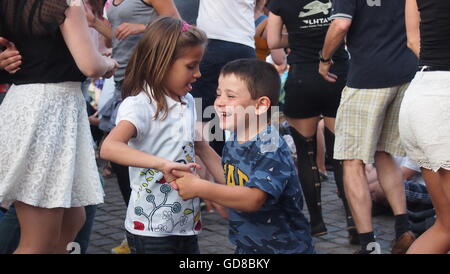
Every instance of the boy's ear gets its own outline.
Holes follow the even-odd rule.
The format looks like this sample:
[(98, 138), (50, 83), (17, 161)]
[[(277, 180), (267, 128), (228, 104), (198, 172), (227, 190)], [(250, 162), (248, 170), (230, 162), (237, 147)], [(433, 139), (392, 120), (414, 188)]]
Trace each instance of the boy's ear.
[(266, 96), (261, 96), (263, 97), (258, 98), (256, 107), (255, 111), (256, 115), (260, 115), (265, 113), (268, 112), (269, 109), (271, 105), (271, 103), (270, 99)]

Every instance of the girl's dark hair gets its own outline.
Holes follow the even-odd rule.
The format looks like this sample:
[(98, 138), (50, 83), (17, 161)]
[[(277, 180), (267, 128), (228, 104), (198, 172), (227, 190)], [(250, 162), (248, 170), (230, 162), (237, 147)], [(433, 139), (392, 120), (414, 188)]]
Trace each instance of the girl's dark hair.
[(181, 20), (170, 17), (160, 17), (149, 23), (132, 56), (126, 69), (124, 81), (122, 87), (122, 97), (134, 96), (143, 91), (146, 92), (150, 99), (155, 99), (157, 107), (156, 113), (154, 119), (158, 118), (159, 114), (163, 113), (162, 119), (167, 118), (168, 108), (165, 97), (168, 93), (163, 83), (163, 81), (174, 61), (184, 54), (185, 50), (199, 45), (203, 45), (207, 43), (207, 38), (205, 33), (194, 26), (190, 26), (187, 30), (182, 29), (185, 23)]

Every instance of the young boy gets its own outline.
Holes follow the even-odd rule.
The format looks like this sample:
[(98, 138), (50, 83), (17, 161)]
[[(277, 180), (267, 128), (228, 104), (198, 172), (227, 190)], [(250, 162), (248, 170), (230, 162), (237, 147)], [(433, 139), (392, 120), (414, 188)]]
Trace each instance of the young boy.
[[(236, 246), (236, 254), (275, 253), (314, 253), (310, 234), (309, 225), (302, 212), (303, 202), (301, 189), (289, 148), (273, 126), (263, 119), (270, 113), (270, 106), (277, 106), (280, 87), (280, 78), (275, 68), (270, 64), (254, 59), (242, 59), (228, 63), (223, 67), (219, 79), (215, 108), (220, 120), (220, 128), (233, 132), (230, 140), (226, 142), (223, 152), (222, 161), (226, 178), (217, 178), (218, 182), (227, 185), (215, 184), (201, 179), (187, 172), (173, 171), (174, 176), (179, 177), (172, 185), (184, 199), (199, 197), (229, 208), (229, 238)], [(208, 163), (208, 169), (211, 164), (220, 165), (220, 158), (216, 163)]]

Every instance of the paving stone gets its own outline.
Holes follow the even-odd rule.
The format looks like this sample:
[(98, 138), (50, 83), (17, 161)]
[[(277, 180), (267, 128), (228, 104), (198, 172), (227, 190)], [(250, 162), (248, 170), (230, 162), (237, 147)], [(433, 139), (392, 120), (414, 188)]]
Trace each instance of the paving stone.
[[(91, 238), (91, 243), (88, 249), (87, 253), (92, 254), (110, 254), (111, 248), (117, 246), (123, 238), (125, 231), (123, 225), (126, 213), (126, 208), (121, 195), (115, 177), (105, 180), (105, 203), (101, 205), (97, 208), (96, 216)], [(328, 182), (322, 184), (323, 214), (329, 233), (319, 238), (314, 238), (315, 248), (317, 254), (350, 254), (357, 250), (358, 246), (349, 245), (348, 242), (345, 219), (345, 213), (341, 202), (336, 193), (336, 187), (331, 171)], [(199, 243), (201, 254), (233, 254), (235, 247), (228, 241), (228, 222), (216, 213), (209, 213), (203, 210), (202, 215), (203, 230), (199, 236)], [(374, 229), (384, 255), (390, 253), (390, 243), (393, 238), (394, 225), (393, 216), (380, 215), (373, 218)], [(303, 213), (309, 220), (309, 216), (305, 204)]]

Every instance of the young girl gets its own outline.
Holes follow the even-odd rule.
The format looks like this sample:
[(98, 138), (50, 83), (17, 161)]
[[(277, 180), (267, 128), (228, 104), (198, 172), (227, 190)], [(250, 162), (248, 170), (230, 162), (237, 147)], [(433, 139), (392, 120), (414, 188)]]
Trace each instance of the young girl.
[(174, 169), (189, 171), (195, 166), (194, 141), (195, 109), (193, 97), (189, 94), (192, 88), (191, 84), (200, 77), (199, 64), (204, 52), (207, 39), (202, 31), (179, 20), (169, 17), (163, 17), (155, 20), (148, 26), (133, 55), (127, 68), (123, 85), (123, 94), (124, 100), (119, 109), (115, 127), (107, 137), (101, 149), (101, 157), (130, 167), (129, 172), (132, 191), (125, 223), (128, 242), (132, 253), (198, 253), (197, 235), (201, 228), (199, 198), (183, 201), (168, 183), (174, 179), (170, 171)]

